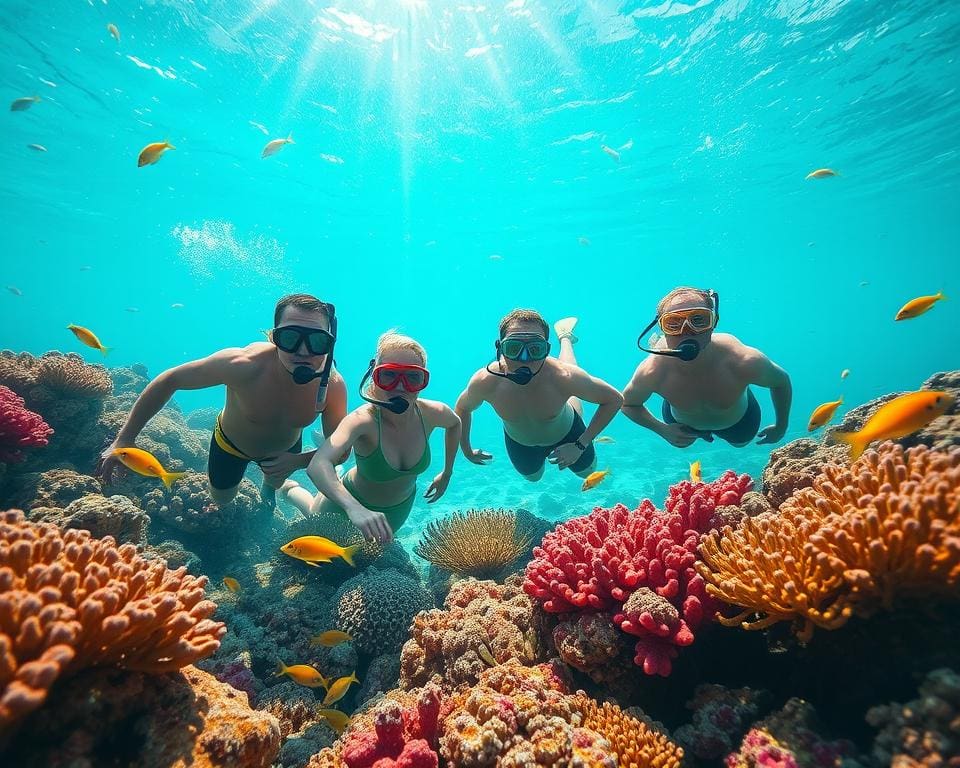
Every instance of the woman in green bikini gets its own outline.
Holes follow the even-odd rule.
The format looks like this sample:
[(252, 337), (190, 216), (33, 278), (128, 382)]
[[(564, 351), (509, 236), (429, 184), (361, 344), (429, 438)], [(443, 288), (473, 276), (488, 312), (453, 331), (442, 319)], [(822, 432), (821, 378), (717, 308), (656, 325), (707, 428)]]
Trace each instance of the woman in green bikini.
[[(436, 501), (446, 492), (459, 444), (461, 427), (459, 418), (450, 407), (440, 402), (418, 398), (429, 381), (424, 348), (414, 339), (390, 331), (379, 338), (376, 355), (361, 383), (361, 395), (368, 403), (348, 414), (315, 454), (306, 471), (321, 492), (314, 496), (292, 481), (287, 481), (281, 489), (293, 505), (306, 514), (344, 513), (367, 539), (388, 542), (405, 521), (415, 501), (416, 477), (428, 469), (431, 459), (428, 437), (436, 427), (445, 429), (445, 458), (443, 471), (434, 478), (425, 494), (430, 504)], [(338, 479), (334, 462), (353, 449), (357, 465)]]

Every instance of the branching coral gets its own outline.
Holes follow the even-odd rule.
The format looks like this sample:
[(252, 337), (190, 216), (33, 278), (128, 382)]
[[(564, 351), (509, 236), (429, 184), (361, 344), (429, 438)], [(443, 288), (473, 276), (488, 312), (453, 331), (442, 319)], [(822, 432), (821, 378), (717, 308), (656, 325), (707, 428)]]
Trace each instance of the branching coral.
[(601, 704), (580, 692), (576, 697), (575, 701), (583, 716), (582, 726), (599, 734), (609, 741), (617, 756), (619, 768), (680, 768), (684, 752), (665, 735), (651, 728), (645, 722), (629, 715), (618, 706), (607, 702)]
[(529, 549), (532, 539), (532, 532), (518, 525), (518, 517), (515, 511), (484, 509), (455, 513), (441, 520), (430, 523), (415, 551), (420, 556), (434, 565), (461, 576), (490, 577), (517, 560)]
[(217, 605), (203, 598), (206, 579), (186, 575), (184, 568), (171, 572), (162, 561), (145, 561), (130, 544), (117, 547), (112, 538), (93, 539), (87, 531), (73, 530), (63, 532), (53, 525), (27, 522), (20, 511), (12, 510), (0, 515), (0, 733), (7, 730), (20, 718), (41, 705), (54, 681), (68, 673), (91, 666), (117, 666), (132, 670), (158, 672), (176, 670), (215, 652), (225, 627), (209, 619)]
[(24, 399), (5, 386), (0, 385), (0, 462), (20, 462), (23, 458), (22, 448), (46, 446), (53, 431), (40, 415), (26, 408)]
[(869, 451), (848, 468), (828, 464), (808, 489), (802, 489), (781, 505), (780, 512), (743, 520), (738, 528), (708, 537), (702, 544), (703, 562), (697, 566), (710, 595), (745, 609), (737, 615), (721, 620), (730, 627), (739, 624), (747, 629), (761, 629), (783, 620), (795, 620), (801, 641), (808, 641), (817, 625), (830, 630), (844, 625), (852, 614), (869, 615), (881, 606), (889, 607), (895, 597), (910, 594), (954, 594), (960, 578), (960, 448), (938, 453), (920, 445), (905, 452), (901, 446), (885, 442), (877, 451)]

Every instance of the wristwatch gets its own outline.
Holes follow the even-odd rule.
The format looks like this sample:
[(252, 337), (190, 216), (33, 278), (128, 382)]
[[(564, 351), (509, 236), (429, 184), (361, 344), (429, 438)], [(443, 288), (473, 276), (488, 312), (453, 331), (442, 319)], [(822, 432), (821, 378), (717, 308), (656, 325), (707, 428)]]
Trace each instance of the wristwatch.
[(581, 442), (579, 438), (575, 440), (573, 444), (582, 451), (586, 451), (587, 450), (587, 446), (586, 446)]

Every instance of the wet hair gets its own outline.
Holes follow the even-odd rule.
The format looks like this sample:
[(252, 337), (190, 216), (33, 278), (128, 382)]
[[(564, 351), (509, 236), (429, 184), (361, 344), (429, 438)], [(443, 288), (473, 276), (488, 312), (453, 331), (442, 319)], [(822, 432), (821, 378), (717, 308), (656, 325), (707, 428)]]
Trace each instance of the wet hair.
[(688, 286), (680, 286), (673, 289), (662, 298), (657, 305), (656, 314), (659, 316), (674, 299), (682, 295), (690, 295), (695, 296), (702, 300), (705, 306), (715, 309), (714, 302), (710, 291)]
[(320, 312), (329, 322), (332, 314), (330, 306), (326, 303), (311, 295), (303, 293), (285, 295), (278, 301), (275, 307), (274, 320), (274, 326), (278, 327), (285, 310), (290, 307), (309, 312)]
[(545, 320), (539, 313), (534, 310), (526, 309), (515, 309), (501, 319), (499, 330), (499, 336), (502, 341), (509, 327), (514, 324), (525, 323), (538, 324), (542, 330), (544, 338), (549, 338), (549, 328)]
[(401, 350), (413, 352), (420, 360), (420, 365), (426, 367), (427, 356), (425, 350), (422, 345), (411, 337), (401, 334), (395, 329), (391, 329), (380, 336), (378, 340), (375, 359), (378, 364), (383, 360), (384, 356), (391, 352)]

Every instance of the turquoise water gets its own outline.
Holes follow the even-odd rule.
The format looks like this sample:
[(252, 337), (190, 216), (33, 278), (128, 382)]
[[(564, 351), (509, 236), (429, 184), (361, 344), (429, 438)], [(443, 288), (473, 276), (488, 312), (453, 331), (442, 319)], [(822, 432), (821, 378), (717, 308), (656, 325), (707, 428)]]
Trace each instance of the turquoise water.
[[(112, 348), (108, 365), (146, 364), (152, 373), (217, 350), (261, 339), (279, 295), (309, 291), (337, 304), (341, 333), (336, 355), (357, 406), (356, 388), (380, 332), (394, 326), (424, 342), (433, 376), (427, 395), (452, 404), (471, 374), (491, 358), (499, 317), (516, 306), (536, 307), (549, 319), (579, 315), (577, 359), (589, 371), (622, 389), (641, 357), (634, 343), (660, 296), (678, 283), (712, 287), (721, 294), (722, 329), (761, 349), (791, 373), (796, 395), (788, 439), (802, 435), (811, 409), (842, 394), (851, 406), (890, 391), (916, 388), (929, 374), (960, 364), (960, 302), (944, 301), (920, 319), (894, 324), (896, 309), (918, 294), (956, 293), (960, 275), (960, 64), (958, 58), (959, 5), (929, 2), (562, 2), (307, 2), (15, 2), (0, 4), (3, 97), (42, 96), (29, 111), (3, 113), (0, 190), (4, 227), (2, 283), (18, 289), (1, 294), (3, 347), (39, 353), (54, 348), (100, 359), (64, 329), (71, 322), (91, 328)], [(707, 479), (728, 467), (758, 474), (769, 450), (703, 444), (682, 452), (619, 416), (606, 432), (618, 442), (597, 448), (614, 475), (585, 497), (575, 477), (549, 470), (540, 484), (527, 484), (509, 468), (496, 415), (487, 407), (475, 416), (473, 444), (496, 454), (492, 466), (477, 468), (460, 458), (448, 494), (434, 509), (419, 503), (403, 538), (412, 539), (429, 516), (463, 506), (523, 506), (556, 520), (597, 505), (662, 495), (700, 457)], [(154, 166), (136, 167), (141, 147), (166, 138), (177, 147)], [(178, 395), (184, 409), (222, 404), (222, 391)], [(295, 143), (261, 160), (265, 142), (292, 134)], [(810, 170), (834, 167), (838, 178), (806, 182)], [(764, 392), (764, 425), (774, 420)], [(119, 45), (106, 31), (117, 24)]]

